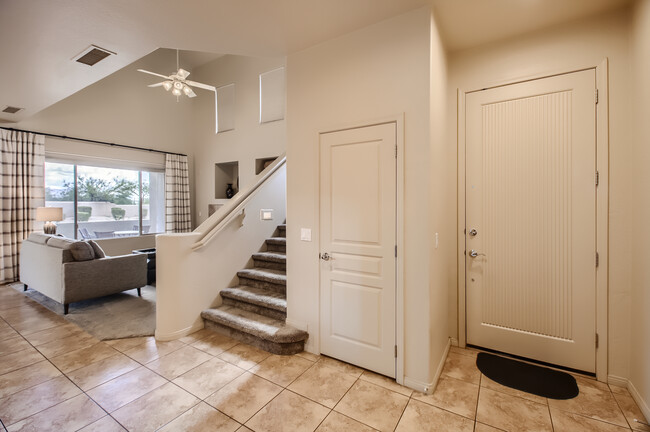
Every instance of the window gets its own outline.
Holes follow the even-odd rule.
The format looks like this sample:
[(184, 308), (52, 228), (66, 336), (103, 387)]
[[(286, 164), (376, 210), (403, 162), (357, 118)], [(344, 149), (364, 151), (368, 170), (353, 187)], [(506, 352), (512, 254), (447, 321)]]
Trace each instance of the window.
[(104, 238), (125, 237), (164, 232), (165, 227), (164, 178), (163, 172), (101, 167), (57, 162), (45, 162), (46, 207), (63, 207), (63, 220), (57, 224), (57, 232), (69, 238)]

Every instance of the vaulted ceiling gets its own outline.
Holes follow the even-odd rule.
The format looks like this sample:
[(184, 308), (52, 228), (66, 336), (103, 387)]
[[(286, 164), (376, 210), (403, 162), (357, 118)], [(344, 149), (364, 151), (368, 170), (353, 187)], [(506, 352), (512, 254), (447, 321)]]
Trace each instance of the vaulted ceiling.
[[(254, 56), (283, 56), (430, 3), (435, 7), (439, 27), (448, 50), (462, 49), (622, 6), (631, 0), (237, 0), (186, 0), (182, 2), (167, 0), (0, 0), (0, 110), (8, 105), (25, 108), (17, 114), (0, 114), (0, 122), (11, 123), (17, 122), (63, 99), (161, 47), (220, 54), (234, 54)], [(91, 67), (77, 63), (71, 60), (92, 44), (117, 53)], [(190, 54), (186, 64), (205, 62), (212, 55)]]

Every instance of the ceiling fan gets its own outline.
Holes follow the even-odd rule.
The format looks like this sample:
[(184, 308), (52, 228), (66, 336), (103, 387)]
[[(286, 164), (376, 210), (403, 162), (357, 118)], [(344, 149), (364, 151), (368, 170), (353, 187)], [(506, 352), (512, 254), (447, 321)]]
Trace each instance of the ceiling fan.
[(177, 72), (167, 76), (142, 69), (138, 69), (138, 71), (163, 78), (166, 80), (164, 81), (147, 86), (150, 87), (158, 87), (162, 86), (166, 91), (171, 91), (172, 94), (178, 97), (184, 94), (189, 97), (192, 98), (197, 96), (191, 87), (196, 87), (212, 91), (216, 91), (215, 87), (186, 79), (191, 73), (179, 67), (179, 51), (176, 49)]

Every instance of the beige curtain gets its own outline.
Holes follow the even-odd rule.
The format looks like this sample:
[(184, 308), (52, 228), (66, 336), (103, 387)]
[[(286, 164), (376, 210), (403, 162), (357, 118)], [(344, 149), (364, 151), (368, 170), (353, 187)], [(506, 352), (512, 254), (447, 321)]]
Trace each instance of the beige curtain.
[(19, 280), (19, 252), (22, 242), (33, 230), (36, 208), (44, 205), (44, 163), (45, 159), (44, 136), (25, 132), (0, 129), (0, 188), (1, 192), (0, 201), (0, 210), (2, 229), (2, 234), (0, 238), (0, 250), (2, 257), (0, 264), (0, 282), (6, 282)]
[(191, 216), (188, 161), (187, 156), (171, 154), (166, 154), (165, 183), (166, 211), (166, 232), (171, 233), (191, 232)]

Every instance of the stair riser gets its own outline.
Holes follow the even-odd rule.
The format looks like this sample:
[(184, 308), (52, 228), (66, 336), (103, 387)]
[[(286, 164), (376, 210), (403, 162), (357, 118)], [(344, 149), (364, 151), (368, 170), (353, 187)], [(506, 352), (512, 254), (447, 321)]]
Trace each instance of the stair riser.
[(223, 304), (232, 306), (255, 313), (272, 318), (282, 320), (286, 320), (286, 313), (280, 311), (249, 303), (241, 301), (226, 297), (223, 297)]
[(263, 268), (281, 270), (286, 272), (286, 263), (282, 263), (269, 261), (258, 260), (254, 258), (253, 260), (254, 262), (254, 266), (259, 268)]
[(277, 237), (287, 238), (286, 237), (286, 228), (282, 227), (278, 227), (277, 233), (278, 233)]
[(267, 251), (270, 252), (277, 252), (286, 253), (286, 245), (282, 245), (272, 244), (267, 243)]
[(223, 334), (237, 340), (257, 347), (270, 353), (281, 355), (291, 355), (299, 353), (304, 350), (304, 342), (296, 342), (281, 344), (264, 340), (250, 334), (246, 333), (240, 331), (209, 320), (205, 320), (205, 328), (209, 329), (218, 333)]
[(267, 289), (271, 291), (283, 294), (286, 294), (286, 285), (277, 284), (269, 282), (257, 280), (258, 279), (251, 279), (244, 277), (239, 276), (239, 281), (240, 285), (244, 285), (263, 289)]

